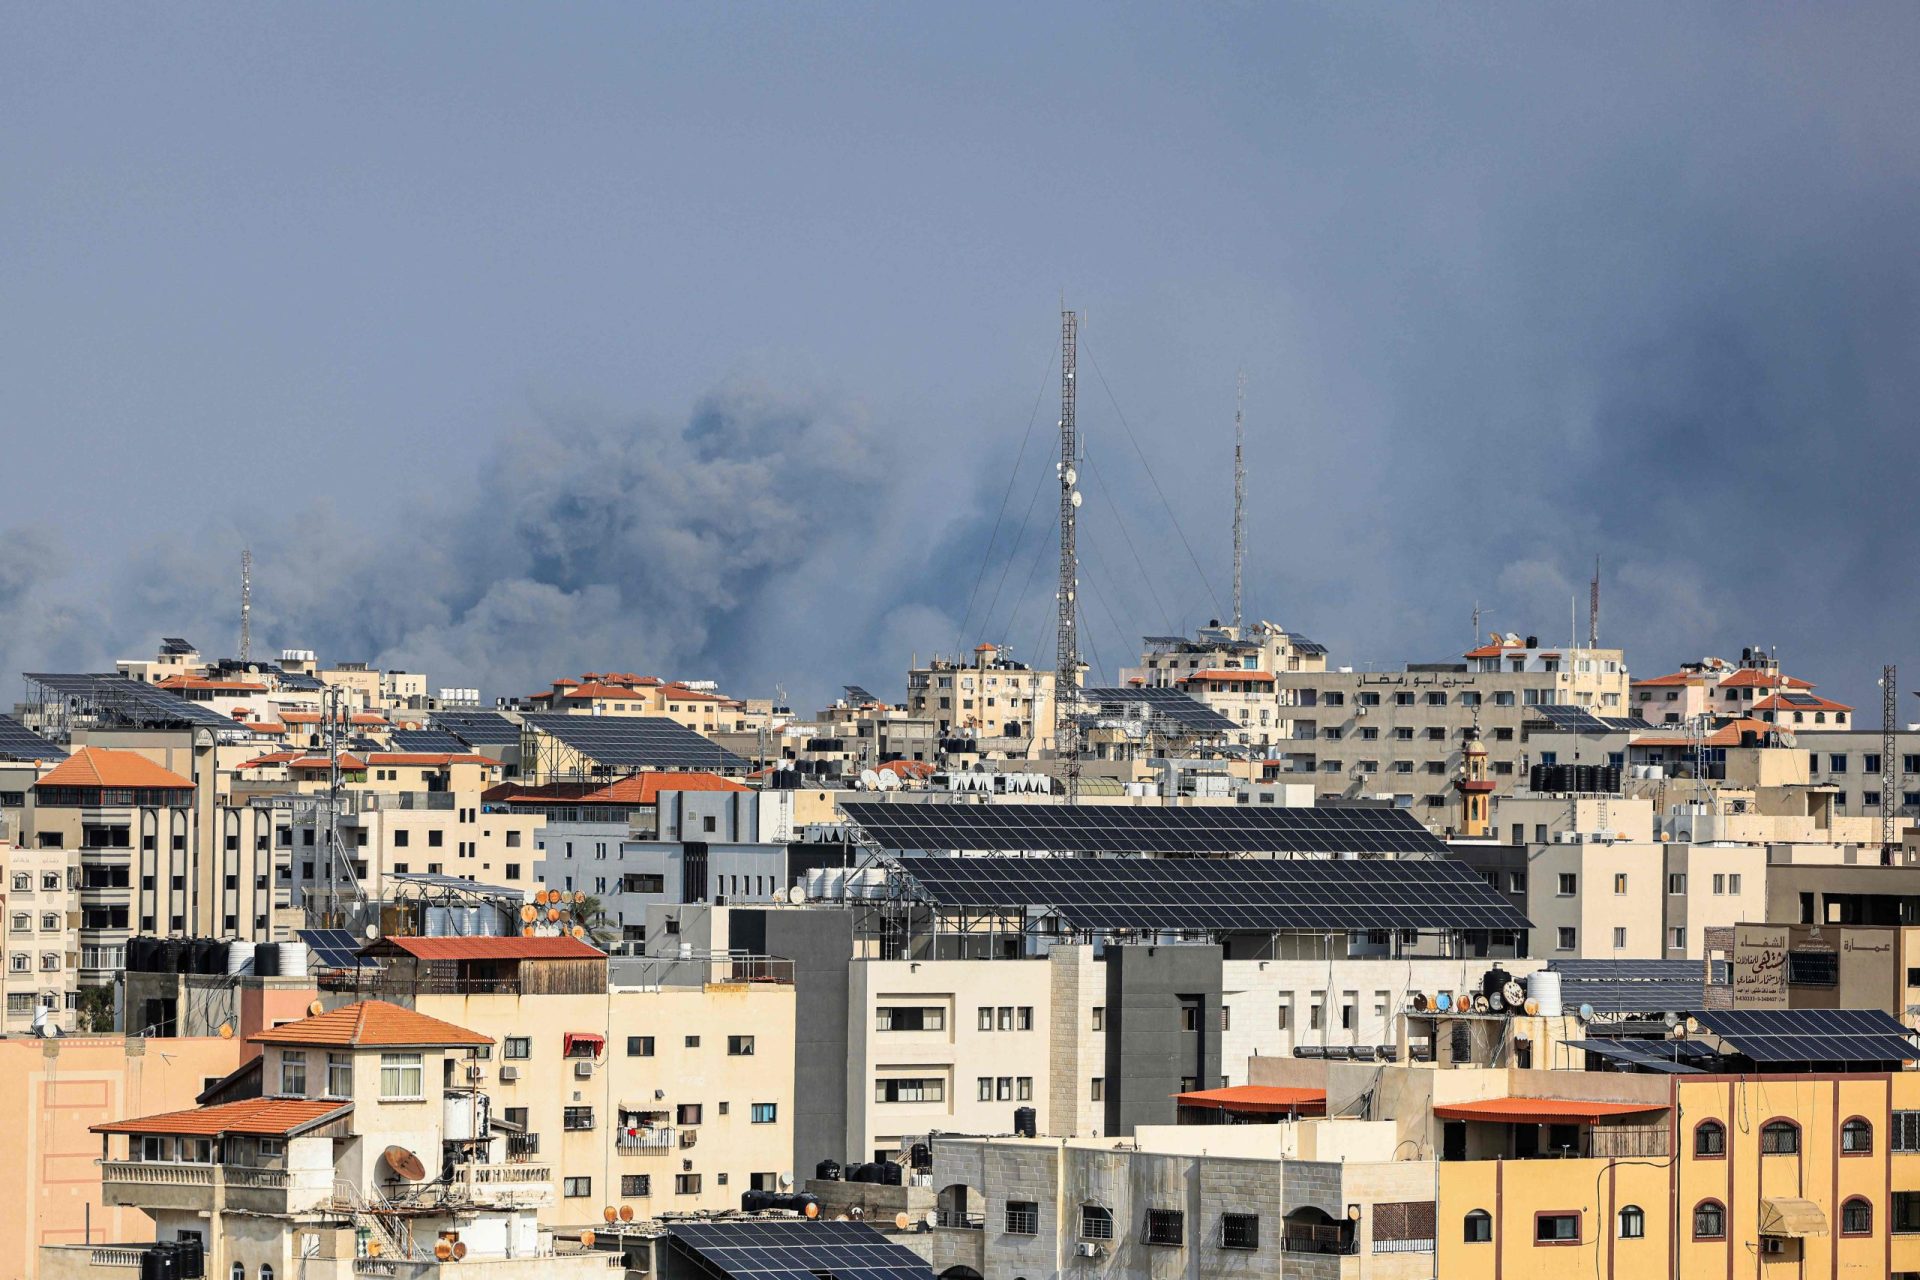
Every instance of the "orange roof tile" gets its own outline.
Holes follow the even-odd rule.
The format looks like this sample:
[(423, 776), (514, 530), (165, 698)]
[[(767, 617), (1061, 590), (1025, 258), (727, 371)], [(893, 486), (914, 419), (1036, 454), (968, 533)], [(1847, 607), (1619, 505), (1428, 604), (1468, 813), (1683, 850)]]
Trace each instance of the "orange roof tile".
[(691, 689), (677, 682), (662, 686), (662, 695), (669, 698), (676, 698), (699, 701), (730, 701), (725, 696)]
[(547, 937), (495, 937), (473, 936), (411, 937), (385, 937), (383, 942), (419, 959), (433, 961), (498, 960), (605, 959), (605, 953), (578, 939), (564, 935)]
[(1650, 686), (1675, 686), (1705, 683), (1705, 676), (1683, 671), (1655, 677), (1631, 681), (1633, 687)]
[(935, 771), (935, 766), (929, 762), (919, 761), (896, 760), (883, 762), (875, 766), (876, 771), (890, 771), (902, 777), (923, 778), (930, 776)]
[(1433, 1106), (1432, 1113), (1437, 1120), (1475, 1120), (1499, 1123), (1541, 1124), (1579, 1124), (1607, 1118), (1668, 1110), (1666, 1104), (1657, 1104), (1520, 1097), (1507, 1097), (1454, 1104)]
[(529, 804), (548, 803), (559, 804), (654, 805), (661, 791), (747, 791), (752, 789), (734, 780), (703, 772), (649, 772), (634, 774), (603, 786), (572, 783), (555, 783), (534, 787), (509, 783), (489, 790), (483, 796), (486, 801)]
[(1809, 700), (1802, 702), (1788, 702), (1779, 694), (1774, 694), (1753, 703), (1754, 710), (1829, 711), (1852, 711), (1853, 707), (1815, 695), (1805, 694), (1798, 695)]
[(1498, 643), (1489, 643), (1468, 651), (1463, 656), (1470, 659), (1498, 657), (1504, 652), (1506, 646)]
[(1780, 685), (1795, 689), (1810, 689), (1814, 687), (1812, 683), (1790, 676), (1785, 677), (1749, 668), (1744, 668), (1735, 671), (1720, 681), (1720, 688), (1770, 688)]
[(1324, 1089), (1298, 1087), (1243, 1085), (1187, 1092), (1174, 1095), (1174, 1099), (1179, 1106), (1206, 1108), (1232, 1112), (1265, 1114), (1299, 1112), (1318, 1114), (1325, 1110), (1326, 1094)]
[(387, 1002), (367, 999), (267, 1030), (250, 1037), (252, 1042), (266, 1044), (368, 1047), (424, 1047), (492, 1045), (492, 1038)]
[(92, 1126), (92, 1133), (159, 1134), (216, 1137), (229, 1133), (285, 1137), (352, 1111), (353, 1103), (334, 1099), (248, 1098), (218, 1105), (164, 1113)]
[(195, 783), (135, 752), (91, 747), (83, 747), (35, 782), (36, 787), (173, 789), (192, 789)]
[(638, 697), (637, 692), (629, 688), (602, 682), (580, 684), (568, 690), (563, 696), (568, 698), (587, 699), (606, 699), (610, 698), (631, 699)]

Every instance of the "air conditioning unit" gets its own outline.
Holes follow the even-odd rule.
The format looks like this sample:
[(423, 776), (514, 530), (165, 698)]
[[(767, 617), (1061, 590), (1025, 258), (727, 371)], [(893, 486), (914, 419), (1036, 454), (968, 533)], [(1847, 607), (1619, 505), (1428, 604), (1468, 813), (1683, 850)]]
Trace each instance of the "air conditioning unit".
[(593, 1063), (587, 1059), (575, 1062), (574, 1071), (576, 1078), (589, 1079), (593, 1077)]
[(470, 1064), (466, 1070), (466, 1076), (469, 1081), (478, 1082), (484, 1078), (484, 1072), (483, 1068), (476, 1064)]
[(499, 1079), (501, 1083), (515, 1083), (519, 1077), (519, 1067), (511, 1065), (505, 1065), (500, 1068)]
[(1103, 1248), (1099, 1243), (1090, 1241), (1081, 1241), (1076, 1246), (1076, 1252), (1079, 1256), (1087, 1258), (1097, 1258), (1104, 1252)]

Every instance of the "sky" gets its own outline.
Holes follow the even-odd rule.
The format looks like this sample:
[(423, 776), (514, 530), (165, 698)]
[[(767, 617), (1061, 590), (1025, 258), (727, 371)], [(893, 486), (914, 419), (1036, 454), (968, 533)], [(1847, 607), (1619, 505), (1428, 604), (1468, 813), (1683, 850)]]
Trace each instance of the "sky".
[(991, 640), (1050, 664), (1059, 308), (1081, 310), (1082, 634), (1096, 680), (1137, 659), (1139, 634), (1187, 630), (1230, 612), (1231, 457), (1236, 375), (1246, 375), (1248, 612), (1328, 644), (1336, 664), (1386, 666), (1458, 655), (1481, 629), (1584, 636), (1587, 577), (1602, 562), (1602, 635), (1643, 675), (1754, 644), (1864, 710), (1884, 661), (1920, 676), (1909, 503), (1920, 401), (1920, 8), (1890, 5), (463, 5), (7, 5), (0, 52), (0, 421), (8, 481), (0, 514), (0, 671), (99, 669), (181, 634), (212, 655), (237, 649), (240, 549), (253, 550), (255, 654), (297, 646), (513, 695), (589, 669), (655, 672), (815, 708), (849, 682), (898, 699), (909, 661)]

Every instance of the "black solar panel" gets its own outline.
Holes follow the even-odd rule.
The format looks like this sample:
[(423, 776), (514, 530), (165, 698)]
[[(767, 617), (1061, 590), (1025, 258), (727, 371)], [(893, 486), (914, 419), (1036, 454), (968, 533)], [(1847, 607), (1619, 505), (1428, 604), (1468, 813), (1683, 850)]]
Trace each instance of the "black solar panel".
[(342, 929), (309, 929), (297, 931), (297, 937), (308, 944), (318, 965), (323, 968), (350, 969), (360, 967), (361, 963), (356, 953), (361, 943), (351, 931)]
[(1693, 1015), (1704, 1028), (1724, 1041), (1735, 1051), (1756, 1062), (1884, 1062), (1917, 1060), (1920, 1054), (1908, 1038), (1914, 1033), (1883, 1010), (1699, 1010)]
[(440, 711), (432, 714), (430, 718), (431, 727), (454, 734), (470, 746), (514, 746), (519, 744), (521, 734), (520, 725), (497, 712), (464, 712)]
[(855, 1222), (765, 1219), (716, 1222), (668, 1222), (667, 1229), (676, 1246), (688, 1250), (718, 1274), (750, 1280), (819, 1280), (820, 1276), (844, 1280), (932, 1280), (932, 1267), (915, 1252), (891, 1241), (868, 1224)]
[(466, 753), (469, 745), (453, 734), (442, 730), (395, 730), (390, 736), (392, 750), (400, 752)]
[(1667, 1074), (1695, 1074), (1704, 1072), (1705, 1068), (1697, 1064), (1692, 1055), (1680, 1051), (1688, 1046), (1686, 1042), (1650, 1040), (1601, 1040), (1564, 1041), (1567, 1047), (1591, 1052), (1620, 1064)]
[[(1589, 980), (1639, 981), (1702, 981), (1705, 971), (1705, 962), (1696, 960), (1632, 959), (1555, 959), (1548, 962), (1548, 968), (1570, 981)], [(1716, 981), (1725, 981), (1726, 962), (1716, 962)]]
[(1098, 687), (1081, 690), (1079, 701), (1084, 712), (1083, 719), (1132, 716), (1164, 720), (1183, 732), (1218, 734), (1233, 732), (1236, 727), (1227, 717), (1181, 690), (1161, 687)]
[(18, 721), (9, 716), (0, 715), (0, 759), (18, 761), (55, 760), (64, 759), (69, 752), (32, 732)]
[(91, 708), (109, 718), (137, 726), (195, 725), (241, 732), (244, 727), (206, 705), (192, 702), (144, 683), (115, 674), (67, 673), (27, 673), (25, 678), (45, 691)]
[(197, 652), (196, 647), (188, 640), (178, 637), (166, 637), (162, 640), (161, 653), (167, 655), (184, 655)]
[(1810, 707), (1822, 706), (1823, 700), (1810, 694), (1799, 692), (1788, 692), (1779, 695), (1782, 701), (1790, 705)]
[(1617, 717), (1600, 717), (1585, 708), (1571, 705), (1547, 705), (1528, 708), (1529, 712), (1547, 721), (1558, 729), (1583, 733), (1600, 733), (1634, 731), (1654, 728), (1651, 723), (1637, 716)]
[(990, 804), (906, 803), (849, 800), (840, 808), (882, 848), (905, 851), (994, 851), (1190, 855), (1278, 854), (1446, 857), (1448, 847), (1406, 811), (1388, 807), (1296, 808), (1273, 806), (1140, 807), (1125, 805), (1024, 803)]
[(847, 695), (849, 700), (857, 704), (864, 704), (879, 703), (883, 701), (862, 686), (851, 684), (843, 686), (844, 691)]
[(738, 772), (746, 770), (749, 762), (676, 721), (665, 717), (579, 716), (551, 712), (526, 714), (525, 723), (550, 735), (598, 763), (612, 767), (720, 770)]
[(1328, 652), (1327, 647), (1322, 644), (1296, 636), (1291, 638), (1292, 646), (1297, 653), (1314, 656), (1325, 656)]
[(1094, 930), (1281, 930), (1460, 929), (1516, 930), (1530, 927), (1525, 917), (1468, 865), (1445, 858), (1404, 860), (929, 857), (901, 857), (900, 868), (937, 906), (990, 909), (1034, 907), (1059, 914), (1070, 926)]

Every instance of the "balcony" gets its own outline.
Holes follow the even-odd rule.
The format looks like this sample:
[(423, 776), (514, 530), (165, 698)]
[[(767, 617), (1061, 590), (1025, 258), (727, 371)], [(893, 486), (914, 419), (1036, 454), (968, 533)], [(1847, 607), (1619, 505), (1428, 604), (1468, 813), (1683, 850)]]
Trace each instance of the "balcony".
[(676, 1148), (676, 1130), (669, 1128), (659, 1128), (630, 1133), (622, 1132), (615, 1143), (617, 1153), (623, 1155), (653, 1155), (664, 1154)]
[(554, 1175), (550, 1165), (520, 1162), (503, 1164), (471, 1164), (459, 1166), (455, 1174), (455, 1185), (458, 1195), (480, 1206), (496, 1208), (538, 1208), (550, 1205), (554, 1197)]
[(138, 1275), (143, 1255), (152, 1246), (150, 1242), (126, 1244), (85, 1244), (41, 1245), (38, 1255), (38, 1274), (44, 1280), (97, 1280), (104, 1274), (113, 1275), (115, 1280), (131, 1280)]
[(217, 1207), (238, 1211), (281, 1215), (306, 1211), (329, 1201), (332, 1189), (323, 1172), (296, 1174), (281, 1168), (154, 1161), (108, 1160), (100, 1162), (103, 1199), (109, 1204), (146, 1209), (207, 1211)]

